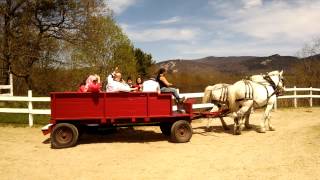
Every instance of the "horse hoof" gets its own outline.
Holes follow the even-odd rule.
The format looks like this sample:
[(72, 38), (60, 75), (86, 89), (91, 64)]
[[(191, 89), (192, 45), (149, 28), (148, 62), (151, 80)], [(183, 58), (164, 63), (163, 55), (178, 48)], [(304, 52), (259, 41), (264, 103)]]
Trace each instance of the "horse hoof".
[(273, 127), (269, 127), (269, 131), (274, 131), (277, 130)]
[(239, 129), (235, 129), (234, 131), (234, 135), (241, 135), (241, 131)]
[(260, 133), (265, 133), (266, 132), (265, 128), (260, 128), (256, 131)]
[(211, 132), (213, 128), (211, 127), (206, 127), (205, 130), (207, 132)]

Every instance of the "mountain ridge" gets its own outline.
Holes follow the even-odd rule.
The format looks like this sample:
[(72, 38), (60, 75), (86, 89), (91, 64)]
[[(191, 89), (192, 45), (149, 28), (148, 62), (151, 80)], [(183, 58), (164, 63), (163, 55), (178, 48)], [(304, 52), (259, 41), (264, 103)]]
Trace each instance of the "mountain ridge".
[(293, 68), (300, 62), (304, 60), (315, 60), (320, 61), (320, 55), (316, 55), (305, 58), (300, 58), (293, 56), (282, 56), (278, 54), (274, 54), (274, 55), (262, 57), (258, 56), (232, 56), (222, 57), (210, 56), (202, 58), (186, 60), (187, 59), (177, 59), (165, 60), (156, 64), (160, 67), (164, 67), (168, 69), (170, 73), (184, 72), (201, 71), (204, 73), (207, 73), (211, 71), (218, 71), (224, 73), (247, 74), (260, 73), (264, 73), (269, 71), (278, 70), (283, 70), (287, 72), (292, 72)]

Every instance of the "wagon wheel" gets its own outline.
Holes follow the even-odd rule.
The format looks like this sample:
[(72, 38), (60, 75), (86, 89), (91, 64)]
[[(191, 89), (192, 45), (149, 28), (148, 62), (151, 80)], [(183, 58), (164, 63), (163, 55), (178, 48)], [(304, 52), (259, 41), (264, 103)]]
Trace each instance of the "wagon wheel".
[(171, 128), (171, 139), (173, 142), (182, 143), (187, 142), (191, 139), (192, 135), (192, 129), (190, 123), (184, 120), (179, 120), (174, 123)]
[(54, 128), (52, 133), (51, 134), (51, 144), (52, 148), (64, 148), (71, 147), (75, 145), (78, 139), (79, 133), (78, 134), (78, 129), (73, 124), (65, 123), (58, 123)]
[(160, 127), (162, 134), (164, 134), (166, 136), (170, 136), (171, 135), (171, 131), (172, 123), (162, 123), (161, 122)]

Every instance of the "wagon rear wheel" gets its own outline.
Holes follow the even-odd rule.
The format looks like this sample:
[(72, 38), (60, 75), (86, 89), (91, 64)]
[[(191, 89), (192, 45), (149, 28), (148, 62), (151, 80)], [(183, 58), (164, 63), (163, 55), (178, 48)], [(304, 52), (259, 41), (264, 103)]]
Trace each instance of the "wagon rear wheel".
[(162, 134), (164, 134), (166, 136), (170, 136), (171, 135), (171, 131), (172, 123), (162, 123), (161, 122), (160, 127)]
[(172, 142), (181, 143), (187, 142), (191, 139), (192, 135), (192, 129), (190, 123), (184, 120), (179, 120), (174, 123), (171, 128), (171, 138)]
[(51, 134), (51, 144), (52, 148), (65, 148), (74, 146), (77, 142), (79, 134), (77, 127), (72, 124), (66, 123), (60, 123), (55, 126)]

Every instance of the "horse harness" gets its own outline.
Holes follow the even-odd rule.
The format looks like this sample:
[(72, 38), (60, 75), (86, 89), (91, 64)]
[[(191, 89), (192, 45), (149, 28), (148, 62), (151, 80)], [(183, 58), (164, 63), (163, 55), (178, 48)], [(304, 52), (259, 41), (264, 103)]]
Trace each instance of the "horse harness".
[(241, 80), (244, 82), (245, 86), (245, 97), (240, 99), (235, 100), (237, 101), (250, 100), (254, 99), (253, 98), (253, 88), (250, 82), (250, 80)]
[(227, 102), (228, 98), (228, 86), (224, 86), (222, 87), (221, 88), (221, 93), (219, 99), (219, 101), (223, 102)]
[[(269, 96), (269, 92), (267, 88), (267, 85), (261, 84), (263, 83), (255, 82), (261, 85), (266, 89), (267, 95), (267, 100), (268, 100), (274, 95), (279, 96), (280, 92), (279, 84), (280, 82), (280, 74), (279, 77), (279, 81), (277, 85), (274, 82), (269, 75), (262, 76), (270, 85), (273, 88), (274, 92), (270, 95)], [(243, 80), (243, 81), (245, 85), (245, 97), (240, 99), (235, 100), (237, 101), (250, 100), (253, 100), (253, 88), (250, 82), (252, 82), (249, 80)]]
[[(277, 85), (276, 85), (269, 75), (266, 75), (262, 77), (270, 84), (274, 91), (270, 96), (266, 96), (268, 97), (268, 99), (274, 95), (275, 93), (277, 97), (278, 96), (280, 95), (280, 91), (279, 84), (281, 79), (282, 81), (284, 80), (280, 78), (280, 74), (279, 77), (279, 81)], [(268, 91), (267, 92), (268, 94)]]

